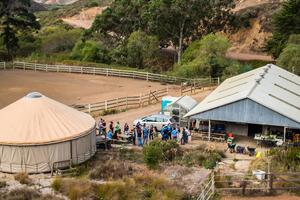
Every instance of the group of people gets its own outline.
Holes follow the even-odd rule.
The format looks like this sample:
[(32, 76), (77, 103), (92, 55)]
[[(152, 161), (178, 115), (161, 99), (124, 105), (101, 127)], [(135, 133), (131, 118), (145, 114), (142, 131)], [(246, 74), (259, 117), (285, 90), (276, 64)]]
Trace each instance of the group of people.
[[(119, 122), (116, 122), (116, 126), (112, 121), (109, 123), (109, 128), (107, 132), (106, 122), (105, 120), (101, 118), (98, 124), (98, 126), (99, 134), (104, 135), (108, 138), (106, 139), (118, 139), (118, 134), (120, 134), (122, 133), (121, 128), (121, 126)], [(124, 134), (129, 135), (130, 133), (129, 125), (126, 122), (123, 130)]]
[[(137, 145), (141, 147), (146, 144), (148, 144), (149, 140), (153, 140), (154, 138), (161, 137), (162, 141), (173, 140), (179, 142), (183, 145), (188, 143), (188, 139), (190, 135), (190, 132), (187, 127), (181, 129), (172, 124), (164, 125), (160, 131), (152, 125), (148, 126), (145, 124), (137, 123), (133, 130), (132, 135), (128, 123), (125, 123), (123, 129), (124, 134), (132, 137), (132, 141), (133, 145)], [(111, 120), (108, 127), (108, 132), (107, 129), (107, 125), (105, 120), (101, 118), (98, 125), (99, 134), (104, 135), (107, 139), (112, 140), (118, 140), (119, 138), (118, 134), (122, 134), (122, 129), (120, 123), (117, 121), (115, 125)]]
[(152, 126), (154, 125), (146, 126), (146, 124), (136, 123), (138, 124), (134, 127), (133, 136), (133, 145), (136, 145), (136, 138), (138, 142), (138, 146), (143, 146), (143, 145), (148, 143), (148, 141), (160, 136), (163, 141), (172, 140), (176, 141), (177, 143), (179, 140), (182, 145), (188, 143), (188, 139), (190, 135), (190, 132), (187, 127), (182, 129), (182, 131), (174, 125), (170, 124), (163, 126), (160, 131), (156, 127)]

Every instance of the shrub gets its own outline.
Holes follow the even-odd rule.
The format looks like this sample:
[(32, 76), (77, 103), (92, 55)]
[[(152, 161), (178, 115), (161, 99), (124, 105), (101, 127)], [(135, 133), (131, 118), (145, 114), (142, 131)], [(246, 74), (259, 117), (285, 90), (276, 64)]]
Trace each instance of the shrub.
[(15, 175), (14, 174), (14, 179), (22, 184), (30, 185), (32, 182), (32, 181), (29, 177), (27, 173), (23, 172), (19, 173)]
[(134, 170), (130, 164), (122, 163), (116, 161), (110, 160), (105, 163), (98, 166), (89, 173), (89, 177), (92, 179), (96, 179), (100, 180), (105, 179), (103, 180), (116, 179), (123, 178), (123, 177), (132, 175), (134, 171)]
[(106, 63), (110, 63), (111, 61), (110, 54), (109, 56), (109, 51), (102, 43), (94, 41), (89, 40), (84, 42), (82, 41), (77, 42), (75, 46), (72, 51), (71, 57), (78, 60), (85, 61), (97, 62)]
[(52, 190), (59, 191), (62, 185), (62, 181), (60, 177), (58, 177), (54, 179), (51, 185), (51, 187), (54, 189)]
[(158, 167), (160, 161), (172, 161), (177, 157), (175, 156), (180, 156), (182, 153), (179, 144), (174, 141), (170, 140), (166, 142), (158, 139), (151, 141), (148, 145), (143, 148), (143, 152), (144, 160), (148, 167), (154, 169)]
[(53, 33), (52, 30), (49, 30), (50, 34), (41, 37), (42, 44), (41, 45), (41, 52), (45, 54), (58, 53), (58, 52), (71, 51), (75, 45), (77, 40), (80, 38), (81, 31), (79, 29), (67, 30), (60, 28), (56, 28)]
[(7, 185), (8, 184), (4, 181), (0, 181), (0, 189), (6, 187)]

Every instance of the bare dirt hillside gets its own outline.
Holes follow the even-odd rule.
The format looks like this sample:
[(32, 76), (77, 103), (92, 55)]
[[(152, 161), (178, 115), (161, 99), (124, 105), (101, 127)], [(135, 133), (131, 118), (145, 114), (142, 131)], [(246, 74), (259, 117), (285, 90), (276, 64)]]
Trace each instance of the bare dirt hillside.
[(272, 15), (277, 11), (281, 4), (279, 0), (238, 0), (234, 12), (244, 20), (240, 23), (240, 28), (234, 32), (229, 34), (228, 37), (232, 43), (232, 47), (228, 53), (229, 57), (242, 60), (257, 60), (272, 61), (271, 56), (267, 56), (264, 52), (264, 49), (266, 42), (271, 35), (271, 25)]
[(79, 13), (73, 16), (69, 17), (62, 18), (63, 21), (68, 24), (74, 27), (82, 28), (87, 29), (91, 27), (96, 15), (101, 14), (103, 10), (107, 8), (106, 6), (104, 7), (94, 7), (86, 9), (81, 10)]

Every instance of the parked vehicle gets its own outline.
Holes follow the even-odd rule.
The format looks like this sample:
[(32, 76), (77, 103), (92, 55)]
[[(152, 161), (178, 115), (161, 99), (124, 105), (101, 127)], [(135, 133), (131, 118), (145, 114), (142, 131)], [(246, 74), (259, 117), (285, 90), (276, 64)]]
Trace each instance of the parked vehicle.
[(146, 126), (151, 126), (152, 124), (154, 128), (155, 126), (159, 131), (165, 125), (176, 123), (176, 121), (170, 116), (158, 114), (154, 115), (150, 115), (139, 119), (136, 119), (133, 123), (134, 127), (139, 122), (141, 125), (146, 124)]

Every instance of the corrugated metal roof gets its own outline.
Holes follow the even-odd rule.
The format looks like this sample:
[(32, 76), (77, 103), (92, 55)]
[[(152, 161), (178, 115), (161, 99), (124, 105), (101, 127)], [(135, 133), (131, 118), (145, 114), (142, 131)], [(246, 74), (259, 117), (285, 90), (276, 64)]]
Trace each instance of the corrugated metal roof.
[(231, 78), (227, 79), (199, 104), (186, 115), (186, 117), (195, 115), (231, 103), (248, 98), (274, 111), (299, 123), (300, 123), (300, 77), (285, 70), (273, 64), (269, 64), (260, 68), (253, 70)]
[(183, 96), (179, 98), (174, 102), (170, 105), (175, 104), (177, 104), (182, 107), (186, 110), (189, 111), (195, 107), (198, 103), (196, 100), (189, 96), (185, 96), (187, 95)]

